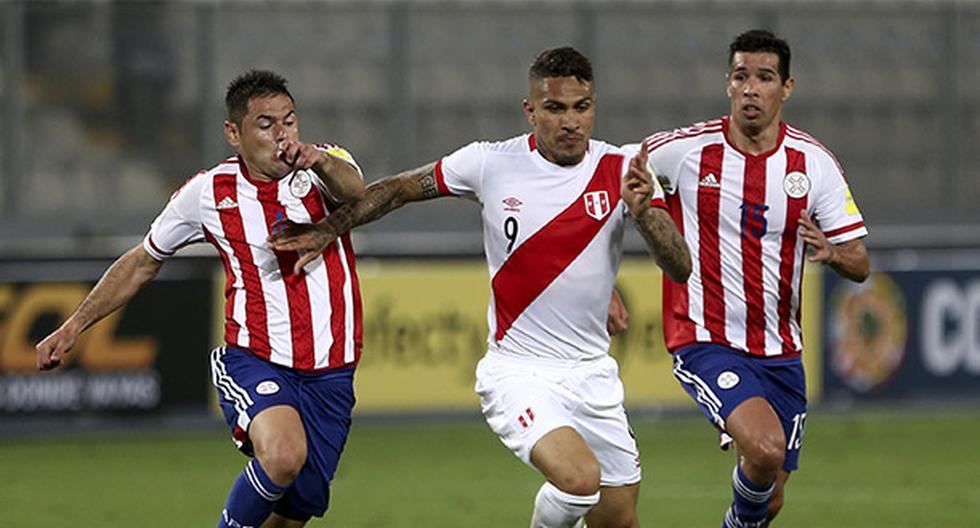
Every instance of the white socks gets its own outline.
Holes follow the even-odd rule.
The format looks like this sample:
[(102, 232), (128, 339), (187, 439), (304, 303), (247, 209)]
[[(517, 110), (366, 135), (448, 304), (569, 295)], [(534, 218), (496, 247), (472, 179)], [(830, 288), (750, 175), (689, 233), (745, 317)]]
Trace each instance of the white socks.
[(600, 492), (586, 496), (571, 495), (560, 490), (549, 482), (545, 482), (537, 494), (530, 528), (572, 528), (591, 508), (597, 504), (600, 498)]

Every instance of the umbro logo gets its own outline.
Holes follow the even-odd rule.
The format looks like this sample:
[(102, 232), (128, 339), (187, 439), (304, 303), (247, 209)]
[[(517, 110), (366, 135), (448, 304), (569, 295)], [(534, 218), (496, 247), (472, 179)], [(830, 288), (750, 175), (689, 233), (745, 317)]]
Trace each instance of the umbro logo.
[(501, 201), (505, 204), (505, 211), (516, 212), (520, 212), (519, 207), (524, 204), (517, 198), (512, 196)]
[(714, 173), (710, 173), (699, 181), (699, 185), (705, 187), (716, 188), (720, 188), (721, 186), (716, 177)]
[(229, 209), (238, 207), (238, 204), (230, 197), (225, 197), (216, 205), (216, 209), (221, 210), (225, 209)]

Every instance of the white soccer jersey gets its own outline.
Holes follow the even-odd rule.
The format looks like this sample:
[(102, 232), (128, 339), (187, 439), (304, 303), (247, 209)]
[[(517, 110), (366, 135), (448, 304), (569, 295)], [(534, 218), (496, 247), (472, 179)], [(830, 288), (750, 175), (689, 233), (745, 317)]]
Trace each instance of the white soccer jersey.
[[(620, 196), (622, 178), (630, 162), (617, 147), (591, 139), (584, 160), (573, 166), (559, 166), (548, 161), (536, 150), (534, 135), (523, 135), (502, 142), (474, 142), (437, 162), (436, 177), (441, 194), (473, 198), (481, 202), (484, 225), (484, 244), (491, 280), (491, 297), (488, 311), (489, 349), (513, 355), (549, 358), (576, 359), (599, 357), (607, 353), (609, 341), (606, 325), (608, 304), (620, 261), (624, 221), (628, 211)], [(653, 204), (665, 207), (662, 192), (657, 184)]]
[(776, 148), (756, 156), (741, 152), (727, 141), (728, 117), (650, 136), (649, 165), (666, 189), (668, 206), (694, 257), (692, 273), (685, 285), (664, 278), (664, 324), (667, 348), (672, 351), (695, 342), (713, 342), (727, 345), (760, 357), (794, 357), (802, 351), (800, 316), (802, 274), (805, 258), (805, 244), (799, 233), (800, 211), (805, 211), (814, 218), (831, 243), (841, 243), (867, 235), (862, 216), (853, 200), (841, 167), (833, 155), (810, 135), (782, 123)]
[[(218, 250), (226, 272), (225, 340), (227, 344), (242, 348), (273, 363), (303, 371), (318, 371), (354, 365), (359, 361), (362, 338), (362, 313), (353, 247), (348, 233), (333, 242), (299, 274), (292, 273), (299, 256), (296, 252), (275, 252), (266, 246), (274, 222), (285, 217), (298, 223), (317, 222), (339, 205), (329, 195), (323, 183), (313, 170), (298, 171), (278, 181), (261, 182), (249, 177), (244, 163), (236, 156), (191, 178), (173, 195), (144, 238), (143, 246), (153, 258), (163, 261), (185, 245), (207, 240)], [(348, 162), (360, 171), (349, 152), (335, 145), (319, 145), (321, 149)]]

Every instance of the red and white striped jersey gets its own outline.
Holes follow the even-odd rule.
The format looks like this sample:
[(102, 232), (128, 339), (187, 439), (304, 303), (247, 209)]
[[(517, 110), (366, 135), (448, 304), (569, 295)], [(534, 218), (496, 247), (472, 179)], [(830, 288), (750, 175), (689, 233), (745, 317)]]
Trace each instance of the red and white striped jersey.
[(667, 193), (668, 208), (692, 251), (693, 269), (687, 284), (679, 284), (664, 278), (663, 302), (666, 345), (671, 352), (694, 342), (715, 342), (762, 357), (794, 357), (802, 351), (800, 316), (802, 275), (805, 258), (805, 244), (799, 232), (800, 211), (806, 211), (818, 224), (831, 243), (841, 243), (867, 235), (862, 216), (852, 197), (839, 162), (827, 149), (806, 133), (782, 123), (776, 148), (756, 156), (742, 152), (728, 141), (728, 117), (650, 136), (649, 170), (656, 174)]
[[(348, 233), (332, 243), (298, 275), (292, 272), (298, 253), (273, 251), (266, 246), (274, 222), (285, 217), (298, 223), (317, 222), (339, 205), (329, 194), (324, 184), (313, 170), (297, 171), (277, 181), (263, 182), (250, 178), (242, 160), (235, 156), (191, 178), (173, 195), (144, 238), (143, 247), (155, 259), (163, 261), (185, 245), (206, 240), (216, 248), (223, 262), (226, 275), (225, 302), (225, 343), (244, 349), (275, 364), (310, 372), (356, 365), (359, 359), (362, 341), (362, 319), (360, 295), (353, 247)], [(347, 151), (335, 145), (318, 145), (322, 149), (360, 169)]]
[[(573, 166), (560, 166), (547, 161), (535, 147), (534, 135), (523, 135), (502, 142), (473, 142), (436, 163), (436, 180), (442, 194), (472, 198), (481, 202), (484, 227), (484, 244), (491, 280), (491, 297), (488, 311), (489, 349), (511, 355), (581, 360), (606, 355), (609, 344), (606, 322), (609, 299), (620, 263), (623, 228), (628, 211), (621, 199), (621, 183), (629, 162), (618, 147), (591, 139), (584, 160)], [(662, 190), (657, 186), (653, 204), (665, 207)]]

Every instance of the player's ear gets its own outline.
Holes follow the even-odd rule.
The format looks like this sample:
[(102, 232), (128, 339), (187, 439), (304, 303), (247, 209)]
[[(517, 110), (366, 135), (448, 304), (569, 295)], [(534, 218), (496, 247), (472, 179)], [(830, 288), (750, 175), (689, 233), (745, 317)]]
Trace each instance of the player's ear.
[(787, 101), (790, 97), (792, 93), (795, 83), (794, 77), (789, 77), (783, 84), (783, 91), (782, 100), (783, 102)]
[(733, 98), (732, 97), (731, 77), (731, 73), (730, 71), (725, 74), (725, 78), (726, 94), (729, 99)]
[(530, 102), (525, 98), (523, 101), (523, 111), (528, 121), (533, 128), (536, 123), (536, 121), (534, 113), (534, 109)]
[(241, 144), (239, 127), (236, 124), (229, 121), (224, 121), (224, 131), (227, 142), (233, 147), (237, 149)]

